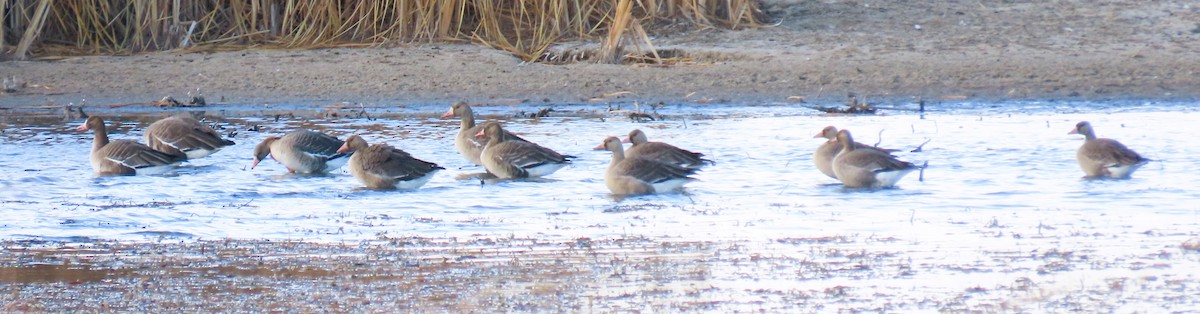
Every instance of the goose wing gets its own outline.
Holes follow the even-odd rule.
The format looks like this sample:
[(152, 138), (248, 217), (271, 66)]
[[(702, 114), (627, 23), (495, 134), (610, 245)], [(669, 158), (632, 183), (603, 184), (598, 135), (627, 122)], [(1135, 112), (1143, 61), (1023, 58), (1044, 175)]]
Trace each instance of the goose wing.
[(182, 156), (171, 155), (161, 152), (155, 150), (146, 145), (128, 140), (119, 140), (111, 142), (105, 146), (104, 158), (106, 159), (134, 169), (167, 165), (180, 162), (184, 159)]
[(679, 179), (686, 179), (690, 175), (694, 174), (698, 169), (692, 169), (672, 164), (644, 158), (629, 158), (620, 163), (617, 170), (619, 174), (632, 177), (651, 184), (656, 183)]
[(1093, 140), (1086, 142), (1084, 148), (1084, 154), (1087, 158), (1098, 161), (1106, 165), (1120, 164), (1121, 165), (1131, 165), (1141, 163), (1148, 160), (1116, 140), (1102, 138)]
[(344, 157), (349, 154), (343, 153), (336, 152), (344, 142), (335, 137), (322, 133), (312, 131), (302, 130), (290, 133), (286, 136), (288, 141), (298, 150), (304, 153), (320, 158), (328, 160)]
[(371, 146), (364, 150), (354, 153), (363, 155), (356, 157), (362, 161), (364, 170), (375, 175), (382, 177), (405, 181), (417, 179), (423, 177), (432, 172), (444, 169), (436, 164), (414, 158), (408, 153), (404, 151), (385, 144), (377, 144)]

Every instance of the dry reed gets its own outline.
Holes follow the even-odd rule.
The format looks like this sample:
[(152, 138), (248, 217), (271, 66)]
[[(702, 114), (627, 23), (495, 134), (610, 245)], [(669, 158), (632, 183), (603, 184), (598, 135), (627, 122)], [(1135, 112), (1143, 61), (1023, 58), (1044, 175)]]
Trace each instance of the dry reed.
[[(537, 60), (551, 44), (565, 40), (602, 38), (606, 59), (617, 58), (623, 41), (628, 40), (637, 45), (650, 44), (646, 29), (685, 21), (695, 28), (720, 27), (737, 28), (757, 26), (760, 20), (757, 0), (536, 0), (514, 1), (475, 0), (358, 0), (336, 1), (302, 0), (218, 0), (196, 1), (166, 0), (0, 0), (0, 50), (21, 59), (29, 55), (74, 54), (121, 54), (174, 49), (239, 49), (254, 46), (297, 48), (378, 45), (423, 41), (471, 41), (511, 52), (525, 60)], [(20, 38), (14, 51), (9, 40)]]

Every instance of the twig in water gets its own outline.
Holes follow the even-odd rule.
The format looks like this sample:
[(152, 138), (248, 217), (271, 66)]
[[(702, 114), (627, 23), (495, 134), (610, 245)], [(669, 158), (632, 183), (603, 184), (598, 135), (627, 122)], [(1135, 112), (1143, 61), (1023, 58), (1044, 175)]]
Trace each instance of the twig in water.
[(920, 119), (924, 120), (925, 118), (925, 103), (923, 100), (919, 100), (918, 103), (919, 105)]
[(255, 199), (251, 199), (244, 203), (242, 204), (237, 207), (239, 209), (244, 207), (249, 206), (249, 204)]
[(920, 169), (919, 176), (919, 182), (924, 182), (924, 171), (928, 166), (928, 161), (925, 161), (921, 167)]
[(882, 134), (885, 129), (880, 129), (877, 135), (878, 137), (877, 141), (874, 145), (875, 148), (879, 148), (880, 145), (882, 141)]
[(547, 107), (540, 109), (535, 113), (529, 115), (529, 118), (535, 118), (535, 119), (543, 117), (548, 117), (550, 113), (554, 111), (555, 110), (551, 107)]
[(923, 146), (931, 142), (931, 138), (927, 138), (926, 141), (921, 144), (916, 148), (910, 151), (911, 152), (922, 152), (923, 150)]
[(646, 120), (652, 121), (656, 121), (656, 119), (651, 115), (639, 112), (630, 112), (629, 114), (629, 118), (634, 121), (638, 122), (642, 122)]
[(376, 120), (370, 116), (366, 109), (364, 104), (363, 103), (359, 103), (360, 109), (360, 111), (357, 118), (361, 118), (365, 116), (368, 121), (371, 121)]
[(889, 107), (874, 106), (866, 105), (865, 104), (861, 106), (868, 107), (871, 109), (896, 110), (894, 111), (914, 111), (923, 112), (923, 109), (911, 109), (907, 108)]

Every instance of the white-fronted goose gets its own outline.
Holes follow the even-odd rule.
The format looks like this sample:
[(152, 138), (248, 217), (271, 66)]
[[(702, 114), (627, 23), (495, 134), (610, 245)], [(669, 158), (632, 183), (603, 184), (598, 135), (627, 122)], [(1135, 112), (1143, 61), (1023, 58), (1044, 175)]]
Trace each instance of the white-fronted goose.
[(146, 129), (144, 135), (147, 145), (158, 151), (177, 156), (183, 156), (187, 159), (194, 159), (207, 156), (227, 146), (234, 145), (233, 141), (223, 139), (219, 133), (194, 118), (181, 116), (173, 116), (156, 121)]
[(612, 158), (605, 175), (605, 183), (613, 194), (624, 195), (635, 195), (661, 193), (677, 190), (687, 183), (696, 179), (688, 176), (695, 173), (698, 169), (684, 167), (674, 164), (641, 157), (632, 157), (626, 158), (621, 140), (615, 137), (607, 137), (597, 149), (605, 149), (612, 152)]
[(502, 179), (541, 177), (552, 173), (567, 165), (574, 156), (560, 154), (552, 150), (530, 142), (511, 140), (507, 139), (501, 125), (495, 122), (490, 122), (483, 125), (483, 129), (476, 136), (481, 138), (487, 136), (489, 140), (481, 153), (481, 160), (487, 171)]
[[(814, 164), (820, 172), (832, 178), (837, 179), (833, 169), (833, 159), (842, 151), (842, 145), (837, 140), (838, 129), (833, 126), (827, 126), (812, 138), (825, 138), (828, 140), (817, 148), (813, 155)], [(856, 149), (868, 149), (879, 150), (885, 153), (890, 153), (892, 150), (878, 148), (861, 143), (855, 142), (854, 145)]]
[(376, 189), (415, 189), (425, 184), (440, 170), (445, 169), (435, 164), (414, 158), (406, 152), (386, 144), (376, 144), (368, 146), (367, 142), (358, 135), (354, 135), (349, 137), (337, 152), (342, 153), (353, 153), (347, 165), (352, 175), (369, 188)]
[(1106, 138), (1097, 138), (1092, 127), (1088, 121), (1081, 121), (1067, 134), (1081, 134), (1085, 136), (1085, 142), (1077, 151), (1077, 159), (1078, 163), (1088, 178), (1129, 178), (1133, 172), (1150, 161), (1150, 160), (1141, 156), (1118, 141)]
[(857, 188), (865, 187), (874, 188), (885, 188), (892, 187), (905, 175), (920, 168), (914, 164), (902, 161), (887, 153), (877, 149), (858, 149), (855, 145), (850, 132), (846, 130), (840, 130), (837, 134), (837, 140), (842, 146), (842, 151), (833, 159), (833, 168), (835, 175), (846, 187)]
[(94, 134), (93, 146), (90, 155), (90, 163), (97, 174), (106, 175), (160, 174), (169, 170), (185, 159), (183, 157), (170, 155), (155, 150), (148, 146), (132, 140), (109, 140), (103, 119), (93, 115), (77, 128), (78, 131), (92, 130)]
[[(473, 113), (471, 106), (463, 102), (459, 102), (452, 105), (450, 109), (440, 117), (442, 118), (461, 117), (460, 130), (455, 139), (455, 147), (462, 156), (469, 161), (479, 166), (483, 166), (480, 156), (484, 147), (489, 141), (489, 137), (476, 137), (476, 135), (482, 131), (482, 125), (476, 125)], [(506, 131), (504, 133), (507, 139), (525, 142), (527, 140)]]
[(252, 169), (269, 155), (274, 159), (287, 167), (290, 173), (302, 173), (306, 174), (323, 173), (339, 168), (347, 162), (350, 155), (336, 152), (344, 143), (332, 136), (317, 132), (306, 130), (297, 130), (288, 133), (281, 137), (272, 136), (265, 139), (255, 147)]
[(644, 132), (639, 129), (633, 129), (625, 140), (633, 145), (625, 154), (631, 158), (644, 158), (656, 160), (689, 168), (701, 168), (705, 163), (712, 164), (711, 160), (701, 158), (705, 154), (690, 151), (662, 142), (650, 142)]

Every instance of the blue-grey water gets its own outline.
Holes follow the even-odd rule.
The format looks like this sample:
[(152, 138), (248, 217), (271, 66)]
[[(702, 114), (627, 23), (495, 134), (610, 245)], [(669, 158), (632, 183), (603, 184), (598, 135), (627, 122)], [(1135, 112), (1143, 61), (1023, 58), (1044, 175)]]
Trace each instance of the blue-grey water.
[[(1182, 243), (1200, 234), (1200, 142), (1195, 139), (1200, 114), (1193, 103), (1072, 103), (1032, 102), (993, 104), (968, 103), (931, 105), (931, 112), (891, 111), (869, 116), (830, 116), (794, 106), (659, 108), (668, 120), (635, 121), (597, 106), (564, 108), (543, 119), (515, 118), (515, 112), (535, 112), (537, 107), (476, 107), (477, 115), (504, 121), (508, 129), (529, 140), (579, 158), (573, 164), (542, 180), (481, 184), (476, 180), (457, 180), (456, 175), (483, 171), (461, 158), (452, 146), (459, 120), (437, 118), (446, 106), (418, 106), (396, 109), (382, 118), (234, 117), (214, 120), (239, 143), (211, 156), (188, 162), (172, 173), (160, 176), (94, 177), (88, 161), (92, 134), (73, 131), (82, 120), (48, 124), (8, 123), (2, 131), (0, 157), (0, 239), (155, 241), (205, 239), (267, 239), (339, 242), (411, 236), (434, 237), (524, 237), (557, 241), (581, 238), (641, 237), (685, 241), (727, 241), (739, 243), (763, 254), (815, 256), (778, 243), (845, 238), (837, 250), (893, 251), (908, 257), (909, 267), (954, 265), (979, 271), (926, 271), (915, 277), (876, 278), (871, 285), (881, 290), (918, 284), (936, 292), (1013, 283), (1012, 276), (997, 276), (993, 271), (1022, 272), (1034, 278), (1050, 265), (1043, 257), (1051, 250), (1072, 251), (1093, 266), (1053, 272), (1040, 288), (1069, 289), (1105, 285), (1104, 278), (1133, 278), (1146, 285), (1188, 280), (1179, 293), (1196, 292), (1200, 266), (1196, 254), (1178, 254)], [(343, 168), (324, 176), (288, 175), (284, 167), (270, 159), (249, 170), (252, 148), (263, 139), (301, 126), (320, 129), (341, 138), (358, 133), (371, 143), (385, 142), (448, 168), (416, 191), (367, 191)], [(650, 139), (705, 153), (714, 162), (680, 193), (614, 199), (602, 181), (610, 153), (590, 150), (608, 136), (622, 136), (635, 127), (646, 131)], [(928, 166), (923, 175), (911, 173), (894, 189), (871, 191), (845, 189), (813, 168), (811, 152), (825, 140), (812, 137), (828, 124), (853, 131), (858, 141), (901, 150), (899, 158)], [(1126, 180), (1084, 180), (1074, 158), (1082, 137), (1066, 133), (1081, 120), (1091, 121), (1099, 136), (1117, 139), (1154, 161)], [(130, 120), (115, 128), (122, 117), (107, 117), (112, 139), (141, 139), (141, 131), (152, 119)], [(758, 279), (723, 283), (748, 289), (776, 284), (799, 288), (793, 280)], [(829, 280), (798, 283), (828, 286)], [(927, 140), (921, 152), (908, 152)]]

